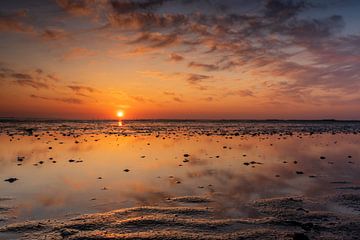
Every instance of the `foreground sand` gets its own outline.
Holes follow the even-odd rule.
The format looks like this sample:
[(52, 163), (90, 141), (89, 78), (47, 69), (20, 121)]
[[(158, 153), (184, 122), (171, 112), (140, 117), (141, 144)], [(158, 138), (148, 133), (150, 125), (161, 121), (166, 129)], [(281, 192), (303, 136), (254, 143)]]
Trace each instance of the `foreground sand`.
[(245, 207), (257, 212), (256, 218), (237, 218), (219, 217), (219, 212), (210, 204), (211, 200), (199, 197), (187, 197), (168, 200), (183, 205), (179, 207), (141, 207), (117, 210), (104, 213), (82, 215), (71, 219), (31, 221), (6, 225), (0, 229), (3, 234), (10, 234), (8, 238), (35, 239), (70, 239), (74, 240), (87, 239), (329, 239), (360, 239), (360, 194), (355, 192), (314, 199), (301, 197), (290, 197), (259, 200), (250, 203)]

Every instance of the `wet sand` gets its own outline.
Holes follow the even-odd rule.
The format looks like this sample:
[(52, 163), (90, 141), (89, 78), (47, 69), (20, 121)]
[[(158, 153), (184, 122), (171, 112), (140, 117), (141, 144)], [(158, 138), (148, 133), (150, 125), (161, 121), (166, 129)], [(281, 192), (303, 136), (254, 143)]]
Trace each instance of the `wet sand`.
[(0, 197), (0, 237), (7, 239), (225, 239), (359, 239), (360, 195), (360, 169), (359, 165), (360, 147), (360, 124), (356, 122), (233, 122), (229, 121), (207, 122), (145, 122), (132, 123), (102, 122), (1, 122), (0, 146), (0, 176), (3, 180), (0, 184), (2, 191)]
[(116, 210), (103, 213), (84, 215), (69, 219), (57, 220), (32, 221), (12, 224), (0, 228), (1, 232), (12, 233), (6, 237), (22, 236), (22, 239), (147, 239), (344, 239), (360, 239), (360, 194), (343, 194), (319, 198), (291, 197), (265, 199), (249, 202), (246, 207), (259, 213), (257, 217), (249, 218), (217, 218), (216, 210), (204, 204), (210, 200), (206, 198), (202, 202), (199, 196), (195, 202), (190, 198), (189, 206), (175, 207), (156, 207), (147, 206)]

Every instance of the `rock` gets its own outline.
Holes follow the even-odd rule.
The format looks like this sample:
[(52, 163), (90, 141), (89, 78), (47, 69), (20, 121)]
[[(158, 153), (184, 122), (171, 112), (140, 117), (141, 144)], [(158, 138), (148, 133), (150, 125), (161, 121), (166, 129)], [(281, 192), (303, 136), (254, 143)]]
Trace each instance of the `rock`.
[(122, 170), (125, 172), (129, 172), (131, 170), (127, 169)]
[(182, 155), (185, 157), (189, 157), (190, 155), (186, 153), (187, 154)]
[(6, 181), (10, 183), (12, 183), (18, 180), (17, 178), (12, 177), (4, 180), (5, 181)]
[(320, 159), (326, 159), (326, 157), (324, 156), (320, 156)]
[(303, 233), (294, 233), (293, 238), (293, 240), (311, 240)]
[(300, 175), (305, 173), (301, 171), (300, 171), (295, 171), (297, 172), (295, 173)]
[(75, 162), (75, 160), (71, 159), (67, 161), (71, 162), (69, 163)]

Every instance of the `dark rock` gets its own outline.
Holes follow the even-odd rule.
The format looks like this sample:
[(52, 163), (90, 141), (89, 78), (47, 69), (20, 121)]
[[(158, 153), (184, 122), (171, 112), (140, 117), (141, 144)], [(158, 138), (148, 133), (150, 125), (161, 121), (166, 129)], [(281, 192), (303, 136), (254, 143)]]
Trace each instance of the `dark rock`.
[(311, 240), (303, 233), (294, 233), (293, 238), (293, 240)]
[(10, 183), (12, 183), (18, 180), (19, 179), (15, 178), (12, 177), (4, 180), (5, 181), (6, 181)]

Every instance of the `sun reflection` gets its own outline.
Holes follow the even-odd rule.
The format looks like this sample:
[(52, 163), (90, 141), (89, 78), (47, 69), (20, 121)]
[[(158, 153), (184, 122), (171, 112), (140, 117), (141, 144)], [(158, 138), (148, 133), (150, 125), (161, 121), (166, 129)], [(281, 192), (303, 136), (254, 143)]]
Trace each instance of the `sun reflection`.
[(120, 127), (123, 126), (123, 123), (120, 119), (118, 122), (118, 126)]

